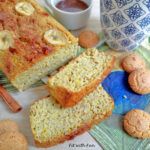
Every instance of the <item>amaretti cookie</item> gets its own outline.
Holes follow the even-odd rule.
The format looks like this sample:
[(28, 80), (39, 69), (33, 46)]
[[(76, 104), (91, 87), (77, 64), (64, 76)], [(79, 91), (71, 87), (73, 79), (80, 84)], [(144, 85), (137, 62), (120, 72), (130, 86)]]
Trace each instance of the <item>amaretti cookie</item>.
[(144, 60), (140, 55), (136, 53), (133, 53), (128, 55), (124, 58), (123, 59), (121, 64), (123, 68), (126, 72), (130, 73), (138, 69), (142, 69), (145, 68), (146, 64)]
[(129, 112), (125, 115), (123, 123), (125, 131), (130, 135), (137, 138), (142, 138), (142, 139), (146, 138), (150, 138), (150, 114), (146, 112), (142, 111), (144, 110), (140, 110), (134, 109), (136, 110), (133, 110)]
[(60, 24), (43, 9), (36, 1), (32, 0), (0, 0), (0, 69), (4, 72), (7, 77), (16, 88), (21, 91), (27, 88), (41, 78), (47, 74), (52, 72), (58, 68), (63, 65), (75, 56), (78, 49), (78, 39), (76, 38)]
[(82, 31), (79, 35), (79, 43), (81, 47), (86, 48), (91, 48), (97, 45), (95, 44), (98, 44), (99, 40), (99, 39), (98, 35), (94, 32), (90, 30), (84, 30), (86, 31)]
[(138, 69), (140, 70), (136, 70), (132, 72), (129, 76), (128, 81), (130, 86), (133, 91), (139, 94), (146, 94), (150, 93), (150, 70), (146, 69)]
[(19, 128), (16, 122), (15, 122), (11, 120), (7, 119), (5, 120), (1, 120), (0, 123), (0, 135), (6, 132), (19, 131)]
[(18, 132), (6, 132), (0, 135), (0, 150), (28, 150), (28, 144), (26, 139), (23, 134), (22, 134)]

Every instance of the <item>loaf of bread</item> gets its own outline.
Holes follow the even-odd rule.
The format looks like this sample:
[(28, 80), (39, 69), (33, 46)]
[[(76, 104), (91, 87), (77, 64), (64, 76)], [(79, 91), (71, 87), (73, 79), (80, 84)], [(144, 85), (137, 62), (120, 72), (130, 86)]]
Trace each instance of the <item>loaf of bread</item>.
[(0, 150), (28, 150), (28, 144), (26, 138), (22, 133), (16, 131), (12, 131), (10, 132), (6, 132), (0, 135)]
[(86, 51), (81, 54), (81, 55), (70, 62), (69, 63), (69, 64), (64, 67), (56, 74), (49, 79), (48, 85), (50, 93), (63, 107), (70, 107), (74, 105), (80, 101), (83, 97), (93, 91), (98, 85), (110, 72), (113, 66), (114, 62), (114, 57), (110, 55), (106, 54), (95, 49), (87, 49)]
[(51, 97), (51, 96), (35, 102), (31, 107), (30, 110), (30, 121), (31, 127), (35, 142), (38, 147), (49, 147), (63, 142), (71, 139), (79, 134), (80, 134), (88, 130), (94, 125), (105, 119), (111, 115), (114, 106), (114, 102), (113, 102), (111, 97), (107, 94), (103, 88), (99, 85), (95, 91), (91, 93), (87, 96), (83, 98), (83, 100), (73, 107), (69, 108), (64, 108)]
[(11, 82), (17, 89), (21, 90), (25, 89), (45, 75), (55, 70), (67, 62), (74, 57), (78, 48), (77, 44), (78, 40), (60, 24), (45, 11), (36, 1), (32, 0), (0, 0), (0, 68), (5, 74)]

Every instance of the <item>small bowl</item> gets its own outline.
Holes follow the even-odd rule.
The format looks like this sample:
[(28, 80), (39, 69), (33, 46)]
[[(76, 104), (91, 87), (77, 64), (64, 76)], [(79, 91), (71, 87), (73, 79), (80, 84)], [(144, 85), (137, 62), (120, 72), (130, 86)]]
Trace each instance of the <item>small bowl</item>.
[(64, 11), (60, 9), (59, 10), (56, 6), (56, 4), (60, 2), (62, 0), (46, 0), (48, 5), (52, 11), (55, 18), (68, 29), (71, 30), (76, 30), (81, 28), (85, 26), (86, 26), (88, 20), (91, 13), (92, 5), (93, 0), (92, 2), (92, 0), (81, 0), (84, 2), (88, 5), (88, 8), (84, 10), (76, 12), (70, 12)]

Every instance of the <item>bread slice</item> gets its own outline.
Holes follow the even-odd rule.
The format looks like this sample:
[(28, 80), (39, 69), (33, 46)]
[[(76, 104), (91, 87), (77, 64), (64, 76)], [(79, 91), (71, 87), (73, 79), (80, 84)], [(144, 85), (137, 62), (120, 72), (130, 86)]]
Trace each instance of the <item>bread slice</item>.
[(94, 125), (98, 124), (101, 121), (105, 119), (110, 116), (114, 107), (114, 103), (112, 99), (101, 86), (100, 84), (95, 91), (91, 93), (87, 96), (83, 98), (83, 100), (73, 107), (69, 108), (64, 108), (51, 97), (51, 96), (35, 102), (32, 106), (31, 104), (30, 113), (30, 121), (32, 132), (34, 137), (35, 143), (38, 147), (49, 147), (63, 142), (67, 140), (69, 140), (78, 135), (88, 130)]
[[(5, 49), (1, 49), (1, 47), (7, 47), (1, 43), (0, 50), (0, 68), (5, 74), (11, 82), (17, 89), (21, 91), (27, 88), (41, 78), (47, 74), (52, 72), (67, 62), (75, 56), (78, 49), (78, 39), (76, 38), (67, 30), (59, 23), (44, 10), (36, 1), (32, 0), (20, 1), (22, 0), (2, 0), (0, 3), (0, 34), (2, 35), (4, 31), (11, 36), (11, 41), (13, 41), (9, 47)], [(44, 38), (44, 34), (49, 30), (56, 30), (66, 39), (66, 43), (62, 45), (52, 43), (48, 43)], [(18, 13), (15, 8), (19, 2), (28, 2), (34, 8), (34, 12), (30, 16), (26, 16)]]
[(48, 85), (50, 93), (63, 107), (70, 107), (74, 105), (78, 102), (86, 95), (93, 91), (98, 85), (110, 72), (113, 66), (114, 62), (114, 57), (103, 52), (100, 52), (96, 49), (89, 49), (84, 52), (78, 57), (73, 60), (67, 65), (64, 67), (56, 74), (49, 79)]

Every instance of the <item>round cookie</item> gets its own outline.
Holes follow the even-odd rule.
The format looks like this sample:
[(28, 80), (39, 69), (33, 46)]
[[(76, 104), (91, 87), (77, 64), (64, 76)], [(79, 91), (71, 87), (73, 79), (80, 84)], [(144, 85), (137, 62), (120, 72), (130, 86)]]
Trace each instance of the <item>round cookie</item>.
[(146, 65), (144, 60), (137, 54), (135, 53), (133, 53), (127, 56), (123, 59), (121, 64), (123, 68), (126, 72), (130, 73), (138, 69), (141, 69), (145, 68)]
[(81, 32), (79, 36), (79, 45), (84, 48), (91, 48), (95, 46), (99, 41), (99, 37), (98, 36), (95, 32), (88, 30)]
[(4, 134), (0, 135), (0, 150), (26, 150), (28, 149), (28, 145), (26, 139), (23, 134), (22, 134), (18, 132), (5, 132)]
[(19, 131), (19, 127), (18, 127), (17, 123), (11, 120), (7, 119), (8, 120), (4, 120), (0, 121), (0, 135), (6, 132), (15, 131)]
[(139, 69), (141, 70), (136, 70), (132, 72), (129, 76), (128, 81), (130, 86), (133, 91), (139, 94), (146, 94), (150, 93), (150, 70), (144, 69)]
[(129, 112), (125, 115), (123, 123), (125, 131), (130, 135), (137, 138), (142, 138), (142, 139), (146, 138), (150, 138), (150, 114), (148, 114), (148, 113), (141, 110), (136, 109), (134, 110), (133, 110)]

